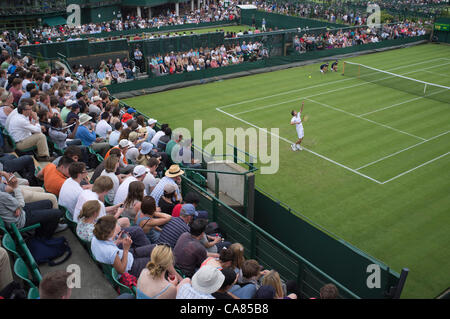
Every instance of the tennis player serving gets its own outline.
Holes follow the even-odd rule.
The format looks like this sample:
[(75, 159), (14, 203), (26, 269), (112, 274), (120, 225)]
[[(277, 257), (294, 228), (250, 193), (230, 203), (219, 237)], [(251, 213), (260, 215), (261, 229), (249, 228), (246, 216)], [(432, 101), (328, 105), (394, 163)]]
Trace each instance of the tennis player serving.
[(300, 145), (303, 139), (304, 135), (303, 125), (302, 123), (305, 117), (301, 118), (301, 113), (302, 115), (304, 105), (304, 101), (302, 101), (302, 106), (299, 112), (298, 112), (294, 110), (291, 111), (292, 118), (290, 124), (296, 126), (297, 136), (298, 134), (298, 139), (296, 143), (291, 145), (291, 147), (293, 151), (302, 150), (302, 148)]

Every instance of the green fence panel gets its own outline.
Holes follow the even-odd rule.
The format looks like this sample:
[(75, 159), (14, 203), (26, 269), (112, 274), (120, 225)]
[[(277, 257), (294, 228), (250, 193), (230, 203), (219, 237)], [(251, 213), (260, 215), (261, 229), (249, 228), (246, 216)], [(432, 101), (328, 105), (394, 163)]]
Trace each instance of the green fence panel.
[[(256, 189), (255, 194), (255, 224), (263, 229), (312, 263), (333, 278), (338, 278), (340, 283), (358, 295), (367, 298), (384, 298), (384, 294), (398, 280), (399, 275), (391, 270), (386, 265), (363, 253), (347, 243), (337, 240), (296, 215), (261, 192)], [(380, 288), (369, 288), (367, 284), (368, 278), (372, 271), (367, 272), (368, 265), (377, 265), (380, 270)]]
[(310, 19), (297, 17), (278, 14), (255, 10), (241, 10), (241, 24), (252, 25), (254, 21), (256, 27), (261, 28), (263, 17), (266, 22), (266, 28), (272, 28), (273, 30), (280, 29), (305, 28), (307, 27), (309, 28), (328, 27), (333, 28), (346, 27), (346, 25), (339, 24), (326, 22)]
[(129, 49), (128, 43), (126, 39), (123, 39), (119, 40), (114, 40), (102, 42), (90, 42), (88, 46), (88, 55), (99, 54), (121, 51), (128, 51)]

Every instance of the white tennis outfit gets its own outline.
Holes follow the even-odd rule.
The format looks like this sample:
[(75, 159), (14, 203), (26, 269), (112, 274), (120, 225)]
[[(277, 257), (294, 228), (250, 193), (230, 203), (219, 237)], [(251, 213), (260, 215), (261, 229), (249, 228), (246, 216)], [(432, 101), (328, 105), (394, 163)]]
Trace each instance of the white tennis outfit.
[(296, 128), (297, 134), (299, 139), (304, 137), (304, 131), (302, 123), (300, 116), (301, 115), (299, 111), (296, 116), (295, 116), (291, 119), (291, 123), (295, 123), (296, 124)]

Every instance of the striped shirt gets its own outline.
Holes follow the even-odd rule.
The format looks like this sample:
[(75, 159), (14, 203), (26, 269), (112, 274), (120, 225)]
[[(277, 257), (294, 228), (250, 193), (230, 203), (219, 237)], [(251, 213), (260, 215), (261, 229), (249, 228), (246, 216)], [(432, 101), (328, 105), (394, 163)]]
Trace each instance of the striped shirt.
[(155, 187), (150, 195), (151, 196), (155, 199), (156, 203), (159, 203), (159, 201), (161, 197), (164, 193), (164, 188), (166, 184), (172, 184), (176, 186), (176, 191), (179, 196), (180, 194), (179, 188), (178, 186), (174, 180), (171, 178), (166, 176), (164, 177), (163, 177)]
[(181, 217), (176, 217), (171, 219), (168, 223), (163, 226), (160, 236), (156, 244), (166, 243), (170, 245), (173, 249), (175, 246), (178, 239), (182, 234), (186, 232), (190, 232), (190, 227), (186, 223)]

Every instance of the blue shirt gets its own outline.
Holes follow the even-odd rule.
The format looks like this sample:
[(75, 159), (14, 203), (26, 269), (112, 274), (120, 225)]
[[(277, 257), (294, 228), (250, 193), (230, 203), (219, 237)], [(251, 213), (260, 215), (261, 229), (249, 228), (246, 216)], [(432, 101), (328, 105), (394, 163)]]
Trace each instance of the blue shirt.
[[(91, 242), (91, 249), (92, 253), (97, 261), (104, 264), (113, 265), (116, 257), (118, 254), (120, 259), (122, 258), (123, 254), (123, 250), (119, 249), (113, 241), (109, 240), (105, 241), (99, 240), (94, 236)], [(129, 252), (127, 256), (127, 264), (125, 272), (129, 272), (131, 270), (134, 260), (133, 255)]]
[(76, 133), (76, 138), (81, 140), (83, 145), (88, 146), (92, 145), (96, 140), (96, 135), (95, 131), (91, 132), (89, 130), (86, 126), (82, 125), (84, 126), (79, 126)]

